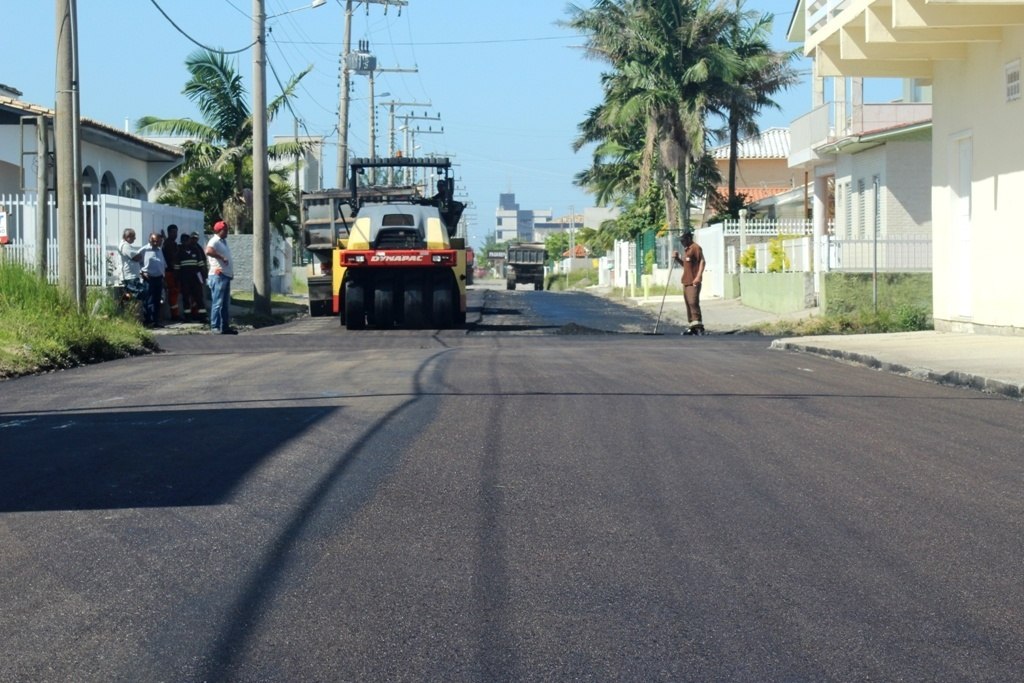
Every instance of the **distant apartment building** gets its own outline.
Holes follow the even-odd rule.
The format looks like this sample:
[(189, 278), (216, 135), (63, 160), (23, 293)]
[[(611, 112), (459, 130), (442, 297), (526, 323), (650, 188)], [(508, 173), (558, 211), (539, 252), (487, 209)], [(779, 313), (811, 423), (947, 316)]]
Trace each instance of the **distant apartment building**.
[[(324, 138), (320, 136), (276, 136), (272, 139), (275, 144), (296, 142), (304, 144), (306, 148), (301, 156), (296, 158), (269, 159), (271, 170), (279, 170), (288, 169), (287, 177), (296, 180), (300, 192), (306, 192), (320, 190), (323, 185), (323, 154)], [(296, 174), (296, 164), (298, 164), (298, 173)]]
[(534, 241), (534, 224), (539, 221), (550, 220), (551, 212), (542, 212), (521, 209), (515, 199), (514, 193), (501, 193), (499, 197), (499, 203), (496, 212), (496, 241), (499, 243), (511, 241)]
[(604, 221), (615, 218), (618, 214), (618, 208), (588, 207), (581, 212), (555, 217), (553, 210), (526, 210), (520, 209), (513, 193), (499, 194), (499, 204), (496, 213), (496, 222), (495, 239), (499, 243), (515, 240), (529, 242), (542, 242), (551, 234), (586, 227), (597, 230)]

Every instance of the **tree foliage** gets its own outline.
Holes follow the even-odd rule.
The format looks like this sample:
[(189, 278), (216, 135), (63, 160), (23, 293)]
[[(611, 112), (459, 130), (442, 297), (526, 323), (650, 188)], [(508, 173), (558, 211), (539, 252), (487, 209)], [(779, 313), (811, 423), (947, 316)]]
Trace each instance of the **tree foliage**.
[[(188, 55), (185, 64), (190, 76), (182, 93), (198, 107), (202, 121), (185, 118), (165, 118), (146, 116), (138, 120), (136, 128), (139, 133), (180, 136), (188, 138), (184, 145), (184, 162), (165, 177), (163, 184), (165, 195), (189, 201), (180, 205), (203, 210), (209, 220), (222, 216), (236, 232), (252, 232), (251, 197), (251, 161), (253, 144), (252, 117), (242, 79), (225, 54), (201, 50)], [(272, 222), (280, 229), (294, 223), (296, 199), (292, 196), (290, 205), (284, 201), (288, 185), (272, 180), (269, 210)], [(293, 94), (298, 82), (310, 71), (311, 66), (291, 79), (280, 94), (267, 105), (267, 118), (271, 121)], [(303, 146), (295, 141), (269, 146), (268, 157), (291, 159), (303, 151)]]
[(719, 116), (730, 130), (750, 131), (761, 109), (774, 105), (771, 95), (796, 81), (789, 64), (792, 53), (773, 52), (767, 44), (771, 20), (743, 11), (741, 3), (734, 6), (715, 0), (597, 0), (589, 10), (570, 4), (565, 25), (586, 34), (586, 54), (610, 65), (602, 77), (603, 101), (588, 112), (573, 146), (577, 149), (593, 144), (592, 165), (575, 176), (577, 184), (595, 193), (598, 203), (613, 202), (624, 208), (622, 232), (631, 234), (652, 218), (649, 202), (653, 187), (660, 191), (668, 225), (689, 227), (692, 196), (709, 195), (720, 178), (705, 150), (714, 130), (708, 117)]

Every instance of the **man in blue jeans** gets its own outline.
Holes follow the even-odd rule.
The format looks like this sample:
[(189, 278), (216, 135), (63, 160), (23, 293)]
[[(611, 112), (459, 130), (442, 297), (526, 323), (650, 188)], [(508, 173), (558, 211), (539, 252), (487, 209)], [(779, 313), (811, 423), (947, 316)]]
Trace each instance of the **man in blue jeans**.
[(160, 318), (165, 273), (167, 268), (162, 249), (163, 236), (153, 232), (149, 237), (149, 244), (140, 251), (142, 258), (142, 264), (140, 272), (144, 285), (144, 323), (146, 327), (161, 327)]
[(238, 334), (237, 330), (229, 326), (230, 312), (230, 284), (233, 277), (233, 267), (230, 249), (227, 242), (228, 226), (224, 221), (217, 221), (213, 227), (214, 236), (207, 244), (205, 250), (209, 270), (208, 281), (211, 291), (210, 332), (225, 334)]

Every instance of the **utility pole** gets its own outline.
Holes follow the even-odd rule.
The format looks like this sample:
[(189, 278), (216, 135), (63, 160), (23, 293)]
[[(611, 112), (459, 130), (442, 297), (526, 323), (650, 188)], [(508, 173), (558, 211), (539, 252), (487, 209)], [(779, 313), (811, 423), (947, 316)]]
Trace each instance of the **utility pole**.
[(55, 140), (58, 214), (58, 280), (60, 287), (76, 302), (80, 312), (85, 306), (84, 237), (81, 233), (81, 206), (82, 202), (78, 56), (77, 51), (77, 21), (76, 0), (56, 0), (56, 75)]
[[(372, 159), (376, 157), (376, 111), (374, 83), (376, 73), (414, 73), (418, 72), (418, 68), (390, 68), (378, 67), (368, 73), (369, 117), (369, 122), (370, 126), (369, 133), (369, 152), (368, 157)], [(381, 96), (387, 96), (391, 93), (385, 93)]]
[[(395, 108), (399, 106), (419, 106), (428, 107), (432, 106), (430, 102), (425, 103), (392, 101), (384, 103), (389, 107), (389, 122), (388, 135), (389, 139), (388, 148), (389, 157), (395, 157)], [(389, 167), (387, 184), (393, 187), (395, 180), (393, 167)], [(409, 150), (404, 150), (407, 155)]]
[[(253, 173), (253, 313), (269, 316), (272, 312), (271, 302), (269, 196), (269, 172), (267, 150), (267, 128), (268, 122), (266, 88), (266, 18), (264, 0), (253, 0), (252, 8), (253, 22), (253, 92), (252, 119), (253, 149), (252, 153)], [(327, 0), (312, 0), (308, 8), (315, 8), (325, 5)], [(278, 16), (307, 8), (303, 7), (273, 15)]]
[(347, 141), (349, 124), (350, 79), (351, 27), (353, 1), (365, 3), (368, 7), (371, 3), (385, 5), (385, 14), (388, 7), (392, 5), (399, 7), (399, 13), (402, 7), (408, 5), (407, 0), (345, 0), (345, 16), (343, 36), (343, 46), (341, 58), (341, 83), (339, 95), (339, 116), (338, 131), (339, 139), (336, 181), (336, 188), (346, 188), (348, 149)]
[[(302, 154), (298, 150), (296, 153), (294, 177), (295, 196), (298, 224), (302, 226), (302, 206), (301, 193), (300, 170), (302, 159)], [(299, 121), (297, 117), (293, 117), (293, 129), (294, 141), (298, 146), (299, 140)]]
[(269, 213), (269, 174), (267, 154), (267, 117), (265, 43), (265, 13), (264, 0), (253, 0), (253, 108), (252, 112), (253, 126), (253, 252), (253, 313), (271, 315), (271, 305)]
[(337, 164), (336, 187), (340, 189), (346, 187), (348, 148), (347, 142), (348, 132), (350, 76), (347, 62), (351, 48), (351, 28), (353, 0), (346, 0), (345, 5), (343, 41), (343, 47), (340, 61), (341, 69), (341, 84), (339, 90), (339, 119), (338, 130), (339, 140)]
[[(431, 127), (426, 130), (417, 128), (413, 129), (409, 126), (409, 121), (414, 120), (427, 120), (440, 122), (440, 113), (435, 117), (428, 117), (425, 111), (423, 116), (418, 116), (414, 113), (406, 115), (402, 117), (405, 123), (403, 127), (405, 132), (405, 146), (407, 156), (415, 156), (415, 136), (417, 133), (430, 134), (443, 134), (443, 125), (436, 131)], [(412, 180), (411, 184), (416, 185), (415, 174), (416, 168), (411, 168)]]
[(36, 228), (35, 232), (36, 248), (36, 271), (39, 278), (44, 281), (47, 276), (48, 264), (47, 243), (48, 231), (47, 226), (48, 220), (49, 142), (48, 128), (49, 124), (45, 116), (37, 116), (36, 121), (36, 161), (37, 165), (36, 188), (37, 203), (36, 208)]

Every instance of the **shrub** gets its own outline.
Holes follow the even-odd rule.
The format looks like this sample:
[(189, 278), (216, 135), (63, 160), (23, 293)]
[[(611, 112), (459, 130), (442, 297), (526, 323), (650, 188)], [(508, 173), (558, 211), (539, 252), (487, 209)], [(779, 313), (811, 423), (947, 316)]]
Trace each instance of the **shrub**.
[(756, 271), (757, 265), (756, 246), (751, 245), (741, 254), (740, 261), (740, 265), (748, 271)]
[(651, 275), (656, 264), (656, 255), (654, 250), (650, 248), (644, 255), (644, 261), (643, 272), (647, 275)]
[(791, 269), (791, 262), (787, 255), (783, 246), (783, 236), (778, 236), (769, 240), (769, 249), (770, 259), (768, 267), (768, 272), (775, 273), (785, 272)]

